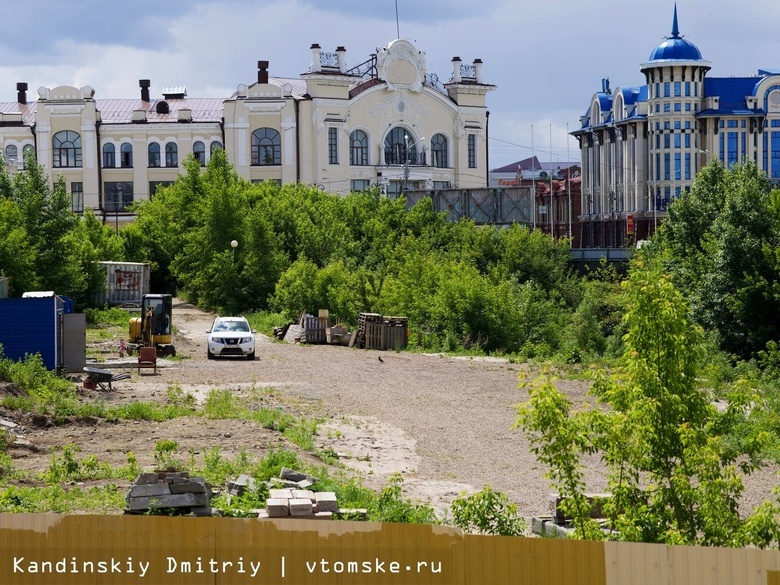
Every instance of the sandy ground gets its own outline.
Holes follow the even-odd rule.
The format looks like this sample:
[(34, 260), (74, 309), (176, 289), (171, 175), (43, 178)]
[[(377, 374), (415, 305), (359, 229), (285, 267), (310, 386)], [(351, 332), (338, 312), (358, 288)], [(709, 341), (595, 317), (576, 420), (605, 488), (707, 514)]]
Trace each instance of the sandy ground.
[[(100, 398), (110, 403), (144, 400), (165, 401), (167, 388), (176, 384), (202, 401), (210, 389), (227, 389), (247, 396), (252, 388), (270, 390), (262, 393), (264, 404), (297, 415), (323, 418), (318, 439), (320, 448), (332, 447), (344, 465), (375, 488), (382, 487), (391, 473), (402, 472), (407, 495), (432, 504), (441, 514), (456, 495), (488, 486), (506, 492), (524, 517), (548, 513), (550, 487), (521, 433), (513, 428), (516, 404), (527, 397), (518, 387), (518, 376), (525, 367), (494, 359), (469, 359), (398, 352), (383, 352), (338, 346), (287, 344), (259, 336), (255, 361), (234, 359), (206, 360), (205, 336), (214, 317), (178, 300), (174, 305), (177, 353), (187, 359), (164, 362), (157, 374), (141, 374), (118, 361), (101, 366), (133, 373), (130, 379), (113, 383), (113, 392), (81, 391), (85, 399)], [(269, 449), (288, 445), (286, 439), (251, 422), (181, 418), (162, 423), (89, 421), (56, 426), (43, 419), (0, 410), (0, 418), (19, 424), (14, 430), (25, 440), (10, 449), (17, 467), (35, 472), (48, 468), (51, 449), (71, 442), (113, 464), (125, 465), (127, 451), (133, 451), (143, 466), (152, 468), (155, 440), (172, 439), (180, 443), (179, 458), (198, 457), (217, 445), (225, 456), (233, 457), (242, 449), (259, 458)], [(749, 479), (745, 504), (749, 507), (770, 496), (776, 477), (772, 468)], [(603, 470), (598, 461), (590, 461), (585, 475), (591, 491), (604, 490)], [(576, 405), (585, 401), (586, 382), (561, 381), (560, 386)]]

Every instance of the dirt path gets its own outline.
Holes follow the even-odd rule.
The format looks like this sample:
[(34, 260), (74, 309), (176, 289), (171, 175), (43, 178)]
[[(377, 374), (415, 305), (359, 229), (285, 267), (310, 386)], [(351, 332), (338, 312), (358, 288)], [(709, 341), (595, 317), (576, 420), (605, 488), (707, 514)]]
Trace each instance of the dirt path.
[[(214, 317), (178, 300), (174, 306), (177, 353), (187, 358), (169, 363), (155, 375), (138, 375), (134, 370), (131, 379), (115, 383), (113, 392), (91, 393), (110, 402), (137, 400), (164, 400), (168, 386), (177, 385), (201, 399), (213, 388), (227, 388), (240, 393), (254, 387), (276, 389), (266, 399), (276, 407), (295, 414), (324, 417), (327, 422), (320, 427), (320, 447), (332, 447), (346, 466), (356, 471), (373, 487), (383, 486), (391, 472), (403, 472), (405, 491), (413, 497), (428, 501), (441, 511), (462, 491), (482, 489), (486, 484), (507, 493), (525, 517), (546, 513), (550, 489), (523, 436), (513, 428), (516, 404), (526, 397), (518, 388), (518, 375), (524, 367), (501, 360), (480, 360), (324, 346), (279, 343), (261, 336), (254, 361), (230, 359), (206, 360), (205, 336)], [(126, 451), (133, 451), (142, 465), (152, 466), (154, 442), (159, 439), (178, 440), (182, 458), (219, 446), (223, 455), (234, 456), (243, 447), (250, 455), (261, 456), (269, 448), (285, 444), (285, 440), (250, 422), (188, 418), (159, 423), (117, 423), (95, 422), (59, 427), (38, 427), (29, 418), (20, 427), (31, 446), (12, 450), (18, 467), (39, 471), (48, 467), (50, 447), (71, 443), (82, 445), (83, 450), (118, 465), (126, 462)], [(750, 479), (746, 503), (752, 506), (769, 495), (774, 482), (774, 469)], [(586, 476), (589, 489), (599, 491), (604, 489), (603, 471), (597, 461), (591, 461)], [(582, 382), (564, 381), (559, 384), (575, 403), (582, 403), (587, 386)]]

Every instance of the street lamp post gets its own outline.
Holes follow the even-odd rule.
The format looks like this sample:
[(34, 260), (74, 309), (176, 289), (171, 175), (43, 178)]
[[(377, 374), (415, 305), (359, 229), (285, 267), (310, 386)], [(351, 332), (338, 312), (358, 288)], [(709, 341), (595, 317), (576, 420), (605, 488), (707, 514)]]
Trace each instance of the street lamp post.
[(230, 243), (232, 250), (232, 256), (233, 264), (235, 261), (235, 250), (238, 246), (238, 241), (233, 239)]

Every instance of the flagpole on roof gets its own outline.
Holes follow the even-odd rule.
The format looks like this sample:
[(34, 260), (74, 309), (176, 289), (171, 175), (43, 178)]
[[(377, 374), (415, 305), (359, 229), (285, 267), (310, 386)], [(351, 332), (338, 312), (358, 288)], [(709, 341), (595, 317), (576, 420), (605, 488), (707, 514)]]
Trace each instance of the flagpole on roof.
[(395, 0), (396, 19), (397, 27), (397, 38), (400, 39), (400, 30), (398, 12), (398, 2), (399, 1)]

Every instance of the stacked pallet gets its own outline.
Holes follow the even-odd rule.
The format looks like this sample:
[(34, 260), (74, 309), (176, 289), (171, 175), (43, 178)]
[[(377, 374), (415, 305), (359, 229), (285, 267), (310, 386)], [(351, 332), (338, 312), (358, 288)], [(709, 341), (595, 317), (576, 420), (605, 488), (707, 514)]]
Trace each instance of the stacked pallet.
[(167, 514), (174, 515), (184, 515), (209, 516), (214, 513), (209, 504), (212, 492), (210, 487), (203, 477), (190, 477), (188, 472), (152, 472), (140, 474), (133, 483), (126, 497), (126, 514), (143, 514), (163, 511)]
[(375, 313), (359, 313), (358, 330), (352, 344), (366, 349), (389, 350), (399, 350), (406, 347), (407, 341), (408, 321), (407, 317), (388, 317)]

